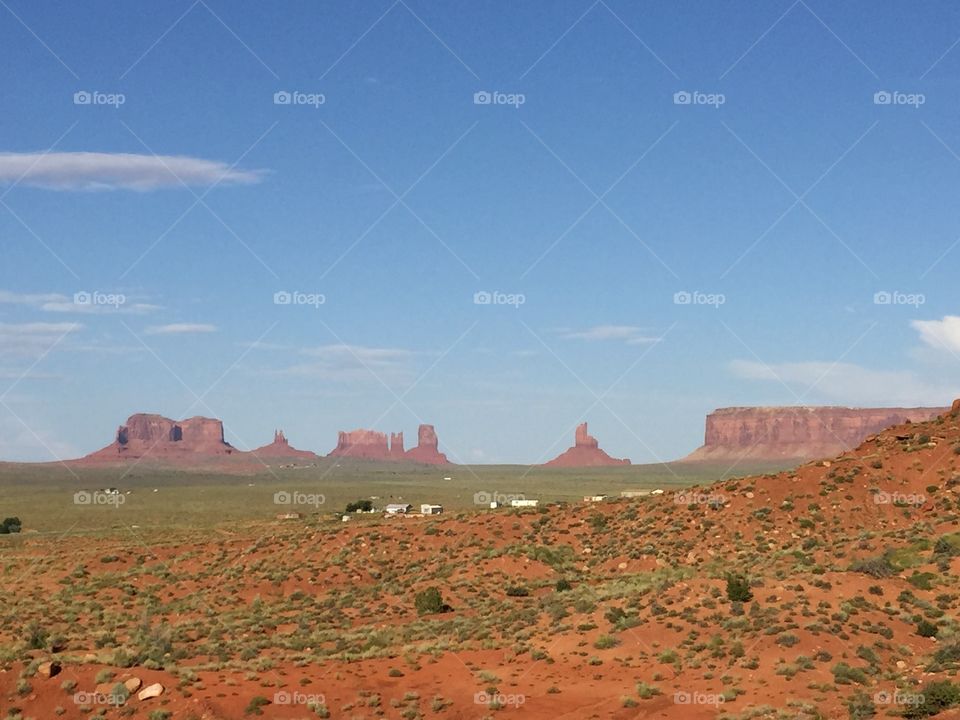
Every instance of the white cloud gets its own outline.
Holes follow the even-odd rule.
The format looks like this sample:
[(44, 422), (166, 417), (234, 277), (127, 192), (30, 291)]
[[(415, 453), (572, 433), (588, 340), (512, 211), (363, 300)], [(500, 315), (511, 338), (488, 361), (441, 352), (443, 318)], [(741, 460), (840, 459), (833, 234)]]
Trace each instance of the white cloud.
[(406, 378), (410, 372), (410, 362), (413, 356), (411, 351), (395, 348), (381, 348), (344, 344), (335, 344), (304, 349), (300, 351), (301, 355), (308, 357), (311, 361), (289, 367), (280, 372), (284, 374), (347, 381), (378, 378), (385, 381)]
[(769, 364), (754, 361), (734, 360), (729, 367), (734, 375), (743, 379), (773, 382), (788, 386), (807, 404), (829, 403), (847, 405), (882, 406), (947, 406), (960, 392), (960, 382), (929, 381), (911, 370), (886, 371), (867, 368), (851, 363), (836, 363), (815, 361)]
[(956, 354), (960, 354), (960, 317), (947, 315), (940, 320), (911, 321), (911, 326), (919, 332), (921, 341), (927, 345), (939, 349), (946, 349)]
[(40, 322), (19, 324), (7, 323), (0, 323), (0, 354), (17, 355), (36, 355), (47, 351), (63, 340), (67, 335), (80, 329), (82, 325), (75, 323), (44, 323)]
[(78, 152), (38, 153), (0, 153), (0, 183), (20, 183), (53, 190), (105, 190), (122, 189), (145, 191), (163, 188), (189, 186), (210, 186), (216, 184), (251, 184), (261, 181), (264, 171), (237, 170), (221, 162), (183, 156), (157, 156), (141, 154)]
[(566, 339), (578, 339), (592, 342), (599, 341), (623, 341), (631, 345), (655, 343), (660, 338), (644, 336), (642, 328), (636, 326), (620, 325), (598, 325), (582, 331), (568, 331), (561, 336)]
[(144, 332), (148, 335), (166, 335), (187, 334), (210, 333), (216, 332), (217, 328), (213, 324), (193, 323), (174, 323), (164, 325), (147, 327)]
[(123, 296), (123, 302), (118, 304), (106, 304), (92, 303), (82, 304), (75, 301), (74, 297), (59, 293), (17, 293), (0, 289), (0, 304), (17, 305), (29, 307), (46, 312), (88, 314), (109, 314), (113, 313), (132, 314), (145, 314), (162, 309), (162, 306), (140, 302), (130, 302), (129, 298)]

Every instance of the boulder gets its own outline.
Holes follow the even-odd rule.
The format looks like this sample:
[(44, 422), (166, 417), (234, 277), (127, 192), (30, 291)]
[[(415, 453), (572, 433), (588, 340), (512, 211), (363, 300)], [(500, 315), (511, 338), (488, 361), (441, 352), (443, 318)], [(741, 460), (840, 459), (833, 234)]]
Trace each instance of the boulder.
[(141, 690), (137, 695), (138, 699), (142, 701), (143, 700), (159, 697), (164, 691), (164, 687), (159, 683), (154, 683)]
[(40, 664), (37, 668), (37, 675), (42, 678), (48, 679), (57, 675), (61, 670), (61, 664), (56, 661), (48, 661)]

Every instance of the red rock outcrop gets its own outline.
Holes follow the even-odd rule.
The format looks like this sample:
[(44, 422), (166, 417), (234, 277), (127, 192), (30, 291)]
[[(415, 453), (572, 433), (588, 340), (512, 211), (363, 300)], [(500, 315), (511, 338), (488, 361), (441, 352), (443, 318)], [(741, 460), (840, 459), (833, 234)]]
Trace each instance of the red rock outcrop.
[(347, 457), (366, 460), (415, 462), (427, 464), (449, 464), (446, 456), (439, 452), (436, 432), (432, 425), (420, 425), (418, 432), (418, 445), (404, 452), (403, 432), (389, 434), (389, 444), (387, 434), (378, 431), (362, 429), (346, 432), (342, 431), (338, 433), (338, 445), (327, 457)]
[(345, 457), (374, 460), (390, 460), (390, 451), (386, 434), (378, 431), (363, 429), (359, 429), (351, 431), (340, 431), (336, 448), (329, 453), (328, 457)]
[(948, 408), (869, 408), (785, 406), (781, 407), (734, 407), (717, 409), (706, 417), (705, 444), (686, 457), (683, 461), (733, 461), (741, 459), (773, 460), (790, 459), (805, 460), (834, 456), (858, 446), (867, 437), (895, 424), (927, 421), (945, 412)]
[(390, 444), (389, 449), (391, 458), (396, 459), (402, 459), (405, 454), (403, 433), (402, 431), (398, 433), (391, 433), (390, 438)]
[(582, 423), (576, 428), (575, 439), (575, 445), (544, 465), (554, 467), (577, 467), (600, 466), (630, 465), (630, 460), (613, 458), (599, 448), (597, 439), (588, 434), (587, 423)]
[(282, 458), (298, 458), (315, 460), (319, 457), (313, 452), (296, 449), (290, 445), (282, 430), (276, 430), (273, 442), (251, 451), (253, 455), (259, 457)]
[(224, 456), (236, 453), (236, 449), (224, 440), (222, 421), (216, 419), (197, 417), (177, 421), (155, 414), (134, 414), (124, 424), (118, 428), (114, 443), (88, 456), (87, 460), (137, 459), (147, 457), (159, 459), (191, 458), (198, 456)]
[(418, 430), (418, 442), (417, 446), (411, 449), (404, 454), (405, 459), (420, 463), (436, 465), (445, 464), (450, 464), (445, 454), (439, 452), (437, 435), (433, 426), (425, 424), (420, 424)]

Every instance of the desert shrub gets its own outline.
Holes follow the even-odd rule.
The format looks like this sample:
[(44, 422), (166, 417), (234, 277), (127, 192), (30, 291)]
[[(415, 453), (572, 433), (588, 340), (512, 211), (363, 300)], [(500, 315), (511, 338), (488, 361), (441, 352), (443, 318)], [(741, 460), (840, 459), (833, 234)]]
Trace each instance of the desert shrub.
[(886, 578), (891, 577), (897, 573), (896, 569), (886, 556), (871, 558), (867, 558), (855, 561), (850, 567), (850, 571), (862, 573), (875, 578)]
[(254, 696), (249, 702), (244, 712), (247, 715), (263, 715), (261, 708), (262, 707), (270, 704), (270, 701), (266, 698), (262, 696)]
[(371, 500), (367, 499), (363, 499), (346, 504), (345, 513), (353, 513), (359, 510), (367, 513), (373, 509), (373, 504)]
[(726, 592), (728, 599), (734, 602), (747, 602), (751, 600), (753, 596), (749, 583), (746, 577), (742, 575), (732, 574), (728, 574), (726, 578)]
[(8, 534), (21, 532), (22, 523), (18, 517), (7, 517), (0, 524), (0, 534)]
[(862, 691), (858, 690), (850, 697), (846, 701), (848, 713), (850, 720), (867, 720), (876, 716), (876, 708), (874, 702), (871, 697)]
[(908, 718), (924, 718), (938, 715), (942, 711), (960, 704), (960, 685), (955, 684), (948, 680), (934, 681), (924, 687), (921, 694), (922, 700), (919, 704), (911, 706), (904, 712), (903, 717)]
[(415, 604), (418, 614), (423, 615), (440, 613), (448, 611), (450, 608), (444, 603), (439, 589), (435, 587), (429, 587), (415, 595)]
[(510, 597), (525, 597), (529, 596), (529, 589), (524, 586), (508, 586), (505, 591), (506, 595)]
[(556, 582), (555, 589), (558, 592), (563, 592), (572, 589), (571, 583), (565, 578), (561, 578)]
[(924, 619), (919, 622), (917, 628), (917, 634), (922, 637), (935, 637), (938, 632), (938, 627), (934, 624)]
[(859, 668), (854, 668), (842, 662), (834, 666), (832, 672), (834, 676), (834, 680), (836, 684), (850, 684), (854, 683), (861, 684), (867, 684), (868, 680), (863, 670)]
[(618, 639), (609, 635), (602, 635), (595, 640), (594, 647), (597, 649), (609, 649), (615, 647), (620, 644)]

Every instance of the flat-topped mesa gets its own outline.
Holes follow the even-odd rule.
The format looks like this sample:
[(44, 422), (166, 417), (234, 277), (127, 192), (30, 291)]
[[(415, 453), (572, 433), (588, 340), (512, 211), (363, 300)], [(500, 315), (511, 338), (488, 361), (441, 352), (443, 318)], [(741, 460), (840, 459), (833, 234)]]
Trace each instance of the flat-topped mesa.
[(575, 445), (557, 457), (545, 464), (545, 466), (558, 467), (578, 467), (601, 466), (630, 465), (631, 460), (613, 458), (599, 448), (597, 439), (589, 435), (586, 422), (577, 426), (575, 434)]
[(253, 450), (252, 454), (259, 457), (296, 458), (312, 459), (314, 460), (318, 458), (316, 454), (310, 451), (299, 450), (290, 445), (282, 430), (276, 430), (273, 442)]
[(741, 407), (719, 408), (706, 417), (705, 444), (686, 457), (684, 461), (698, 461), (752, 459), (762, 460), (773, 459), (807, 460), (834, 456), (856, 447), (867, 437), (891, 426), (908, 422), (925, 422), (945, 412), (947, 408), (916, 407), (912, 408), (858, 408), (823, 406), (786, 406), (782, 407)]
[(130, 458), (153, 457), (159, 459), (198, 455), (220, 456), (233, 454), (237, 450), (224, 440), (223, 427), (221, 420), (202, 417), (197, 417), (176, 421), (157, 414), (134, 414), (117, 429), (114, 443), (86, 457), (93, 459)]
[(433, 425), (421, 424), (418, 429), (418, 445), (404, 454), (405, 459), (424, 464), (439, 465), (450, 464), (447, 456), (439, 451), (438, 446), (438, 438)]
[(338, 431), (338, 442), (336, 448), (329, 453), (328, 457), (344, 457), (375, 460), (390, 460), (390, 451), (386, 434), (378, 431), (363, 429), (358, 429), (351, 431)]

